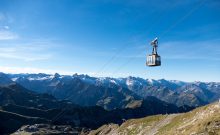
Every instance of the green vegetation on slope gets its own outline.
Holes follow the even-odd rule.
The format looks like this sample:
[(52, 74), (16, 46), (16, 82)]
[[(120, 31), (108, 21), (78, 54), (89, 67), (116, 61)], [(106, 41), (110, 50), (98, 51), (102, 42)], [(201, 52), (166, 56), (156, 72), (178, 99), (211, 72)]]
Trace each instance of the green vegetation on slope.
[(110, 135), (114, 134), (129, 135), (163, 135), (188, 135), (203, 134), (216, 135), (220, 135), (220, 107), (217, 102), (203, 107), (201, 107), (187, 113), (176, 114), (164, 115), (159, 115), (151, 116), (139, 119), (132, 119), (125, 122), (121, 125), (119, 126), (115, 124), (104, 125), (98, 129), (90, 132), (90, 135), (102, 135), (106, 134)]

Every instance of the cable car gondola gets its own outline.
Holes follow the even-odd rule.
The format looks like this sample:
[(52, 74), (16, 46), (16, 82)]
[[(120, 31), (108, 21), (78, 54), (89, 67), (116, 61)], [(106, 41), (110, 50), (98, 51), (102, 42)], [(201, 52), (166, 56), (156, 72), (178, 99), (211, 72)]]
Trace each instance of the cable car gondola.
[(158, 44), (158, 40), (156, 37), (151, 43), (151, 44), (153, 47), (153, 49), (152, 54), (147, 56), (147, 60), (146, 65), (149, 66), (160, 66), (161, 64), (161, 57), (158, 55), (157, 50)]

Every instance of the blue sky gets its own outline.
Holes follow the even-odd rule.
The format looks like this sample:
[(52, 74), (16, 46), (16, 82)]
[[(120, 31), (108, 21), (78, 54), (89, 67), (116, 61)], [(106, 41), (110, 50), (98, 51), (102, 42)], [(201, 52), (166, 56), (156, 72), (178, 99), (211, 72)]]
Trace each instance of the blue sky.
[[(187, 81), (220, 81), (220, 2), (217, 0), (186, 0), (182, 1), (170, 0), (117, 0), (39, 0), (35, 1), (25, 0), (0, 0), (0, 71), (8, 73), (35, 73), (42, 72), (49, 73), (72, 74), (76, 73), (83, 74), (88, 74), (92, 76), (104, 76), (117, 77), (136, 76), (146, 78), (159, 79), (163, 78)], [(150, 41), (156, 37), (159, 37), (159, 49), (158, 51), (162, 58), (162, 67), (145, 67), (146, 56), (151, 50)]]

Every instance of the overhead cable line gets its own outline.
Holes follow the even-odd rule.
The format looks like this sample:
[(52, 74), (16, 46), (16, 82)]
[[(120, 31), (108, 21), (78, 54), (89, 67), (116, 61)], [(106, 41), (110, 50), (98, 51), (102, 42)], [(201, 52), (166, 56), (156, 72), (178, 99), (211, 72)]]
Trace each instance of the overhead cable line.
[[(98, 74), (105, 70), (108, 65), (112, 62), (124, 51), (129, 47), (127, 46), (131, 44), (128, 43), (123, 45), (113, 54), (115, 55), (111, 55), (113, 56), (107, 61), (102, 65), (104, 66), (100, 66), (102, 67), (95, 73), (95, 76), (100, 75)], [(154, 27), (155, 27), (158, 22), (159, 22), (163, 15), (161, 14), (164, 12), (159, 12), (161, 13), (158, 13), (154, 19), (155, 19), (150, 27), (149, 27), (148, 31), (150, 34), (150, 32), (153, 28)]]
[[(169, 27), (168, 28), (168, 29), (163, 32), (160, 36), (160, 37), (164, 37), (170, 30), (177, 26), (177, 25), (183, 21), (188, 17), (194, 12), (202, 6), (205, 2), (205, 0), (200, 1), (194, 8), (193, 8), (182, 17), (179, 19)], [(117, 73), (120, 70), (124, 67), (126, 67), (124, 66), (130, 63), (130, 62), (136, 58), (141, 54), (143, 53), (141, 52), (142, 53), (138, 54), (134, 57), (132, 57), (125, 62), (114, 71), (113, 74)]]

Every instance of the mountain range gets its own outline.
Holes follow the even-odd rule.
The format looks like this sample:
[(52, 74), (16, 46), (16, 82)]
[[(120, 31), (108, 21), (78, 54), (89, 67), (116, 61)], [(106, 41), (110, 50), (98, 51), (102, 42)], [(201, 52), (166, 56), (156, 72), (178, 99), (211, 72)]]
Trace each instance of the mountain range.
[[(53, 75), (40, 73), (38, 74), (10, 74), (0, 73), (0, 128), (1, 134), (7, 134), (15, 131), (22, 126), (24, 127), (20, 130), (30, 131), (33, 127), (40, 131), (45, 129), (44, 128), (50, 129), (54, 126), (58, 126), (57, 129), (64, 130), (63, 126), (66, 127), (71, 127), (71, 132), (66, 133), (83, 133), (88, 134), (92, 130), (96, 129), (103, 125), (111, 123), (121, 125), (125, 120), (145, 117), (151, 115), (177, 113), (187, 112), (197, 107), (211, 103), (217, 100), (220, 96), (220, 83), (216, 82), (188, 82), (160, 79), (161, 80), (146, 79), (135, 77), (119, 78), (99, 77), (91, 77), (87, 75), (60, 75), (56, 73)], [(64, 131), (57, 131), (58, 134)], [(51, 132), (55, 132), (55, 130), (51, 130)]]
[(168, 103), (173, 104), (180, 107), (186, 105), (192, 107), (196, 107), (204, 105), (215, 101), (220, 98), (220, 82), (185, 82), (181, 81), (160, 79), (161, 80), (145, 79), (136, 77), (118, 78), (100, 77), (102, 78), (92, 77), (85, 75), (79, 75), (75, 74), (71, 76), (69, 75), (62, 75), (56, 74), (52, 75), (40, 73), (38, 74), (8, 74), (0, 73), (0, 84), (7, 83), (11, 81), (15, 82), (28, 89), (40, 93), (46, 93), (51, 95), (57, 98), (62, 100), (67, 99), (76, 104), (83, 106), (93, 106), (95, 105), (100, 106), (107, 110), (112, 110), (118, 108), (132, 108), (136, 106), (139, 106), (146, 97), (152, 96), (157, 98)]

